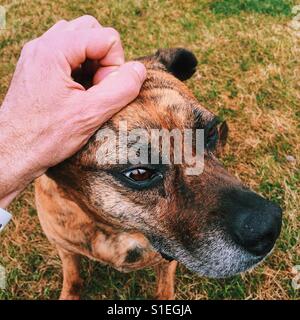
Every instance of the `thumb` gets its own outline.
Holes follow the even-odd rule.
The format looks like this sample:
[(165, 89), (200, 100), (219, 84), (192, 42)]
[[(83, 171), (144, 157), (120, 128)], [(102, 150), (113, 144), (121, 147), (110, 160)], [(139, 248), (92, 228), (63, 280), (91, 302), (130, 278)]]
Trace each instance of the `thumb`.
[(103, 123), (137, 97), (143, 83), (146, 78), (146, 70), (144, 64), (134, 61), (121, 65), (117, 70), (112, 72), (108, 75), (100, 82), (87, 90), (84, 94), (85, 104), (87, 108), (91, 108), (96, 115), (99, 115), (99, 122)]

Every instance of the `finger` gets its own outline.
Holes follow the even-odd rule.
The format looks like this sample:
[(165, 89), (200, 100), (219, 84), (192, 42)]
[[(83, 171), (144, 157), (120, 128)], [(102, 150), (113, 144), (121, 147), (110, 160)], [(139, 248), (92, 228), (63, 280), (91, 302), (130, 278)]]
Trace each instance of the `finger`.
[(92, 16), (88, 15), (84, 15), (84, 16), (79, 17), (69, 22), (66, 27), (66, 30), (75, 30), (84, 29), (97, 28), (101, 28), (101, 26), (97, 19)]
[(93, 83), (94, 85), (99, 83), (101, 81), (107, 76), (111, 73), (117, 70), (118, 70), (119, 67), (117, 66), (111, 66), (107, 67), (100, 67), (95, 74), (93, 79)]
[(44, 34), (44, 36), (48, 36), (58, 31), (74, 30), (83, 29), (96, 28), (100, 28), (101, 26), (97, 19), (92, 16), (88, 15), (84, 15), (68, 22), (68, 21), (64, 20), (60, 20), (47, 31)]
[(117, 71), (113, 72), (102, 80), (103, 81), (84, 92), (80, 92), (81, 105), (88, 109), (91, 113), (95, 115), (95, 120), (99, 126), (110, 118), (114, 114), (124, 107), (134, 99), (136, 98), (146, 77), (146, 70), (143, 64), (139, 62), (129, 62), (119, 67)]
[(64, 20), (60, 20), (44, 33), (43, 36), (48, 36), (54, 33), (54, 32), (65, 30), (68, 24), (68, 21)]
[(65, 56), (72, 69), (77, 67), (87, 59), (96, 60), (100, 60), (101, 66), (117, 66), (124, 63), (124, 52), (121, 43), (120, 37), (117, 31), (111, 28), (93, 28), (95, 29), (80, 30), (66, 31), (60, 34), (59, 38), (53, 37), (53, 42), (55, 45)]

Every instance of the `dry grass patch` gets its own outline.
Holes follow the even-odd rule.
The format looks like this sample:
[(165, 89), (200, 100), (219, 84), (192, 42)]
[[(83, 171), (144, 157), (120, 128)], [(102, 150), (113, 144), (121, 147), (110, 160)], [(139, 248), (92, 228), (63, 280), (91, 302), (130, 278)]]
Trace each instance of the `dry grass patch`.
[[(11, 1), (5, 0), (3, 4), (8, 6), (6, 31), (0, 32), (0, 101), (5, 96), (22, 45), (27, 41), (41, 34), (59, 19), (71, 19), (83, 14), (92, 14), (104, 25), (112, 25), (120, 31), (128, 57), (132, 58), (153, 52), (160, 47), (184, 46), (194, 51), (200, 61), (196, 76), (187, 83), (204, 106), (226, 119), (230, 127), (230, 139), (223, 160), (227, 167), (255, 190), (279, 203), (284, 209), (284, 224), (281, 236), (273, 253), (264, 263), (251, 272), (225, 280), (215, 280), (200, 278), (180, 266), (177, 279), (177, 299), (300, 299), (300, 292), (291, 287), (292, 267), (300, 263), (299, 231), (300, 177), (299, 164), (300, 160), (299, 127), (300, 114), (299, 91), (300, 87), (299, 76), (299, 38), (287, 27), (291, 17), (289, 11), (290, 1), (246, 1), (259, 9), (232, 11), (225, 3), (233, 5), (241, 1), (131, 1), (93, 1), (73, 0), (53, 1), (45, 0)], [(0, 291), (0, 299), (54, 299), (58, 297), (62, 281), (60, 262), (55, 250), (49, 243), (40, 228), (34, 205), (32, 186), (9, 207), (14, 215), (13, 221), (5, 233), (0, 235), (0, 263), (6, 267), (8, 274), (7, 290)], [(154, 287), (154, 275), (151, 269), (128, 274), (124, 274), (84, 259), (83, 275), (86, 281), (84, 299), (135, 299), (150, 298)], [(280, 10), (262, 11), (259, 4), (271, 2), (284, 7), (284, 15)]]

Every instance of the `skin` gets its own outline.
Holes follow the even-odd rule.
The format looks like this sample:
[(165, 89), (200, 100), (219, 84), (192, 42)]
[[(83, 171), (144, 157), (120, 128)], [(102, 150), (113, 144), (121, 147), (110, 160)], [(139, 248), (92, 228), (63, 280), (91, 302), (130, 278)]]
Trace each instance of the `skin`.
[[(88, 140), (101, 125), (136, 97), (146, 76), (145, 66), (138, 62), (131, 62), (125, 63), (123, 50), (119, 34), (115, 29), (102, 27), (96, 19), (90, 16), (84, 16), (69, 22), (63, 20), (56, 24), (40, 37), (27, 43), (22, 50), (12, 81), (7, 94), (0, 109), (0, 171), (1, 175), (0, 184), (0, 207), (4, 208), (33, 180), (41, 175), (49, 168), (59, 163), (81, 149)], [(78, 72), (80, 66), (88, 59), (93, 63), (93, 73), (92, 86), (87, 88), (72, 79), (72, 73)]]

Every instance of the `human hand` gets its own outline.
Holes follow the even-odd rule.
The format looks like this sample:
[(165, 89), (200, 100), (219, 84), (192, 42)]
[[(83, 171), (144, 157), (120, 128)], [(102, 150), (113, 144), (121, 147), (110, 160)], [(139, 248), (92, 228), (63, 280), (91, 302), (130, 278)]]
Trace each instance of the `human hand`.
[[(26, 44), (21, 53), (11, 84), (0, 111), (0, 148), (1, 152), (0, 167), (0, 207), (2, 198), (6, 197), (5, 205), (32, 180), (45, 172), (48, 168), (57, 164), (72, 155), (82, 147), (99, 127), (114, 114), (136, 97), (146, 76), (145, 66), (138, 62), (124, 63), (124, 54), (119, 35), (113, 28), (102, 28), (95, 18), (88, 16), (84, 16), (69, 22), (60, 21), (40, 37)], [(71, 74), (87, 59), (97, 61), (100, 67), (94, 78), (94, 85), (86, 90), (83, 86), (72, 79)]]

